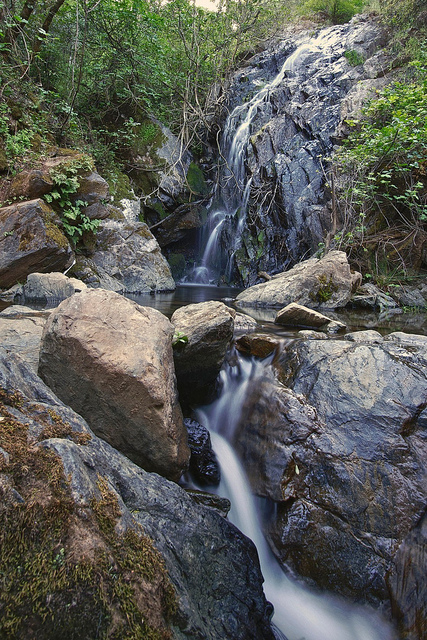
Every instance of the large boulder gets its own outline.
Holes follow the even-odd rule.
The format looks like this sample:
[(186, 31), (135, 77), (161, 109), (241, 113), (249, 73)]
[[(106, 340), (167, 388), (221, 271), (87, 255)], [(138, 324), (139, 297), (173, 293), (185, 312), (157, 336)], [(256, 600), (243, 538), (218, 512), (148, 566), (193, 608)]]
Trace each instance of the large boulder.
[[(262, 577), (255, 548), (252, 542), (213, 509), (199, 505), (181, 487), (155, 474), (145, 472), (92, 433), (82, 417), (64, 405), (20, 359), (0, 350), (0, 404), (8, 429), (0, 432), (0, 472), (2, 541), (13, 539), (14, 527), (20, 532), (19, 556), (2, 553), (2, 579), (13, 594), (12, 605), (2, 617), (0, 627), (11, 620), (24, 639), (52, 628), (51, 637), (70, 637), (70, 627), (75, 638), (96, 637), (102, 629), (103, 636), (134, 631), (145, 622), (157, 631), (137, 636), (193, 640), (197, 638), (247, 640), (275, 640), (269, 621), (271, 610), (262, 591)], [(14, 429), (18, 444), (2, 438)], [(27, 454), (30, 462), (24, 473), (21, 468)], [(30, 614), (24, 618), (19, 613), (26, 606)], [(31, 611), (44, 611), (43, 620)], [(26, 515), (21, 529), (19, 524), (22, 514)], [(25, 430), (30, 439), (25, 446)], [(20, 570), (24, 560), (26, 571)], [(27, 630), (31, 619), (31, 633)]]
[(88, 289), (62, 302), (49, 318), (43, 334), (40, 357), (39, 374), (59, 397), (87, 420), (94, 432), (146, 470), (154, 471), (176, 481), (187, 467), (190, 454), (187, 443), (187, 436), (177, 395), (172, 349), (173, 328), (167, 318), (155, 309), (145, 308), (113, 292)]
[(25, 301), (31, 301), (41, 303), (45, 303), (55, 301), (59, 302), (87, 288), (86, 284), (74, 278), (70, 278), (61, 273), (55, 272), (46, 274), (34, 272), (28, 275), (26, 283), (23, 285), (21, 294)]
[(48, 317), (52, 311), (44, 311), (34, 310), (28, 307), (18, 305), (14, 305), (7, 308), (0, 313), (0, 346), (12, 353), (18, 353), (35, 374), (38, 368), (40, 346), (42, 333)]
[(312, 309), (322, 308), (326, 309), (345, 307), (354, 292), (361, 283), (362, 275), (351, 270), (345, 253), (341, 251), (331, 251), (322, 258), (311, 258), (297, 265), (287, 272), (278, 274), (268, 281), (253, 286), (240, 293), (237, 297), (237, 304), (242, 306), (283, 307), (291, 303), (297, 303)]
[[(281, 562), (320, 587), (360, 601), (382, 606), (399, 623), (402, 637), (419, 638), (409, 630), (426, 626), (425, 600), (412, 594), (422, 594), (426, 557), (420, 550), (426, 533), (420, 523), (425, 512), (427, 481), (425, 462), (427, 417), (426, 387), (427, 379), (427, 338), (400, 333), (383, 338), (376, 332), (359, 332), (344, 340), (294, 340), (275, 362), (279, 381), (273, 376), (262, 381), (254, 381), (248, 390), (248, 403), (236, 435), (236, 444), (247, 462), (249, 475), (256, 492), (277, 502), (277, 512), (269, 526), (269, 534)], [(408, 581), (406, 587), (400, 582), (402, 575)]]
[(171, 317), (171, 322), (175, 328), (176, 336), (185, 336), (186, 341), (178, 342), (174, 351), (174, 358), (180, 396), (184, 399), (191, 399), (215, 382), (224, 360), (228, 346), (233, 336), (234, 318), (234, 310), (219, 301), (210, 301), (201, 303), (187, 305), (176, 310)]
[(79, 184), (75, 193), (70, 195), (71, 200), (81, 200), (89, 205), (103, 201), (108, 197), (109, 193), (108, 183), (93, 169), (93, 161), (90, 157), (71, 149), (57, 149), (52, 151), (53, 155), (42, 160), (37, 166), (23, 170), (11, 179), (7, 189), (7, 198), (12, 199), (21, 199), (30, 200), (40, 198), (49, 193), (56, 188), (55, 179), (55, 174), (60, 174), (63, 178), (67, 176), (72, 177), (76, 176)]
[(159, 291), (170, 291), (175, 289), (175, 283), (172, 277), (169, 265), (164, 257), (156, 240), (145, 223), (108, 220), (101, 223), (97, 233), (93, 255), (88, 259), (79, 259), (78, 263), (73, 272), (91, 287), (102, 287), (122, 292), (133, 293), (139, 293)]
[(71, 247), (61, 228), (60, 220), (49, 205), (42, 200), (36, 200), (21, 202), (0, 209), (0, 288), (8, 288), (20, 281), (25, 281), (29, 273), (36, 272), (63, 271), (70, 263), (73, 255)]

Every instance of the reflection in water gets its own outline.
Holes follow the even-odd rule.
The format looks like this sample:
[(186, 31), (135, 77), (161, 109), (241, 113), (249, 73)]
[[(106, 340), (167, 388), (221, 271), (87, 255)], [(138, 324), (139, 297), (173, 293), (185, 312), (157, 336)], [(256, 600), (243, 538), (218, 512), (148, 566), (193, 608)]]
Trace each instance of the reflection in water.
[[(238, 311), (250, 316), (260, 323), (260, 331), (282, 336), (294, 335), (295, 331), (287, 330), (283, 327), (273, 324), (278, 309), (255, 307), (239, 307), (233, 303), (241, 289), (222, 286), (195, 284), (186, 284), (177, 286), (175, 291), (169, 293), (143, 294), (126, 296), (145, 306), (149, 306), (157, 309), (169, 317), (178, 308), (184, 305), (212, 300), (221, 300)], [(371, 312), (356, 310), (323, 311), (325, 314), (346, 324), (349, 331), (368, 329), (374, 329), (384, 334), (394, 331), (403, 331), (427, 336), (427, 313), (403, 313), (401, 309), (391, 309), (381, 312)]]

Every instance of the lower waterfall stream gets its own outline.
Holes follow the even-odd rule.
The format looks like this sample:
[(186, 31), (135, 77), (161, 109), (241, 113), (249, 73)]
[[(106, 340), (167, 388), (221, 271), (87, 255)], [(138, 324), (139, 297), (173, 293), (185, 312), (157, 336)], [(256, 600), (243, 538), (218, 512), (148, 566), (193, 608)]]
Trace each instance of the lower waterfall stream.
[(262, 533), (259, 516), (244, 470), (231, 444), (244, 405), (249, 383), (271, 373), (270, 361), (244, 357), (233, 354), (232, 362), (226, 362), (220, 375), (222, 389), (217, 400), (196, 410), (196, 419), (210, 431), (213, 447), (221, 468), (221, 482), (216, 491), (220, 495), (228, 498), (232, 502), (229, 518), (256, 545), (265, 582), (264, 588), (267, 599), (274, 605), (273, 622), (277, 639), (298, 640), (393, 640), (393, 632), (377, 613), (365, 607), (350, 604), (337, 597), (313, 593), (286, 576), (279, 566)]

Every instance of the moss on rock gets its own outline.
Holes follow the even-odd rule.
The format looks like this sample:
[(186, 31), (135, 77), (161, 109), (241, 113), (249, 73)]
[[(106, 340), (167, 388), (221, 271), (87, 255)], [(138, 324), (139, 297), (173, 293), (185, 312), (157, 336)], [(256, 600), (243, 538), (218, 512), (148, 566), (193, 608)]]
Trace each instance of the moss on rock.
[(175, 598), (162, 558), (139, 525), (118, 534), (116, 524), (121, 515), (116, 496), (101, 477), (98, 484), (99, 495), (87, 506), (76, 505), (59, 456), (41, 446), (31, 437), (25, 420), (17, 418), (18, 412), (43, 426), (40, 437), (73, 437), (73, 430), (62, 418), (39, 407), (29, 406), (19, 393), (11, 393), (0, 389), (0, 514), (0, 559), (2, 588), (0, 592), (0, 637), (5, 640), (37, 638), (41, 640), (72, 639), (169, 640), (171, 636), (166, 621), (174, 612)]
[(168, 256), (168, 261), (174, 280), (180, 280), (184, 276), (186, 269), (186, 263), (184, 255), (180, 253), (173, 253)]
[(202, 170), (193, 162), (191, 162), (188, 169), (186, 176), (188, 185), (192, 193), (199, 195), (206, 195), (209, 191), (208, 187), (205, 180)]

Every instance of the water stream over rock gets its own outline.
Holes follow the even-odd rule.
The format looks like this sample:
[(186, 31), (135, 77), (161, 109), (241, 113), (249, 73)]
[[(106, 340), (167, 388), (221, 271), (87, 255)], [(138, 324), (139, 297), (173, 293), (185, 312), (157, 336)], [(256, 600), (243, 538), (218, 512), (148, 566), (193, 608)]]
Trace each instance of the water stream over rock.
[(260, 518), (244, 469), (231, 444), (246, 400), (250, 383), (268, 376), (273, 376), (269, 359), (261, 360), (233, 355), (220, 374), (222, 390), (218, 398), (211, 404), (197, 410), (197, 419), (210, 430), (213, 446), (221, 467), (222, 480), (217, 490), (218, 494), (229, 498), (232, 504), (229, 519), (256, 544), (265, 581), (264, 588), (268, 600), (273, 604), (275, 611), (273, 622), (276, 627), (276, 637), (291, 640), (393, 640), (393, 632), (375, 612), (367, 608), (350, 604), (336, 597), (309, 592), (305, 587), (286, 576), (279, 566), (262, 534)]
[(330, 27), (321, 30), (315, 35), (304, 33), (286, 40), (277, 48), (254, 57), (246, 68), (240, 70), (234, 75), (229, 92), (229, 114), (224, 124), (220, 146), (222, 165), (203, 236), (200, 262), (193, 270), (187, 280), (200, 283), (221, 282), (249, 285), (255, 282), (259, 271), (277, 272), (315, 252), (333, 224), (327, 182), (328, 160), (342, 115), (341, 102), (359, 80), (377, 77), (380, 72), (376, 64), (351, 66), (344, 55), (348, 51), (357, 51), (362, 60), (369, 58), (380, 44), (382, 33), (375, 23), (359, 18), (349, 24)]

